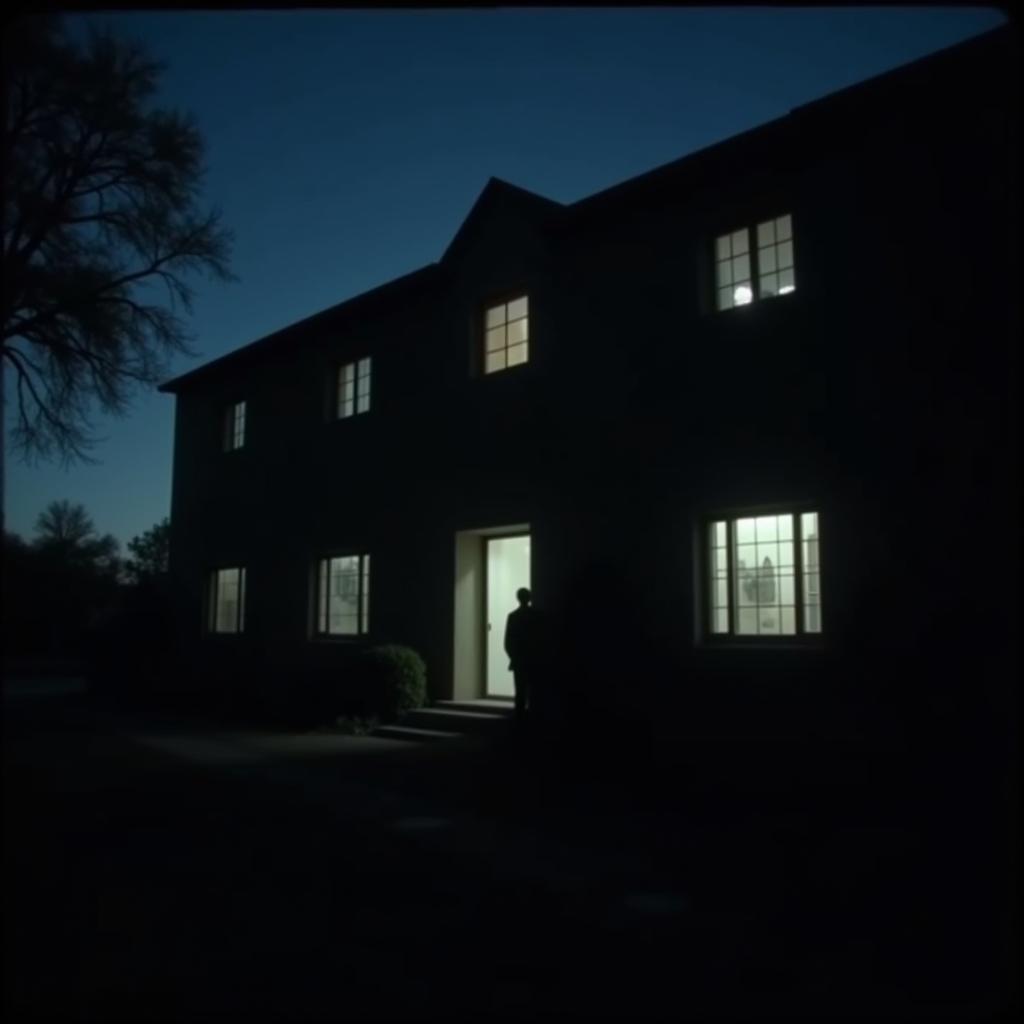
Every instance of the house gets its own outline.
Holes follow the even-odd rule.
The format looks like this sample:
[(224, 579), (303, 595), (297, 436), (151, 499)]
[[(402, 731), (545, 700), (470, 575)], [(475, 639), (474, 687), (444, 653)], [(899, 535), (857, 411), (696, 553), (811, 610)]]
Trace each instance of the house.
[[(198, 660), (273, 665), (288, 673), (329, 668), (349, 644), (385, 640), (410, 644), (426, 658), (431, 697), (464, 699), (512, 693), (500, 636), (517, 587), (528, 584), (589, 661), (580, 686), (614, 665), (613, 706), (674, 707), (689, 730), (822, 735), (996, 715), (1007, 707), (1018, 607), (1017, 375), (1019, 292), (1016, 36), (1002, 28), (793, 110), (788, 115), (567, 206), (492, 178), (438, 262), (312, 316), (164, 384), (176, 399), (171, 561), (180, 599), (182, 644)], [(644, 672), (622, 671), (636, 654)]]

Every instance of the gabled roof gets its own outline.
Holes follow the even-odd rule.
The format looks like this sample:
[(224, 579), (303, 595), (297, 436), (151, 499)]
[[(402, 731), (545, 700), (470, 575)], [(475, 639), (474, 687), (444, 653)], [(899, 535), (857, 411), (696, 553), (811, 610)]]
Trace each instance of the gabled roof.
[(492, 176), (488, 181), (455, 234), (441, 258), (442, 264), (450, 261), (458, 252), (473, 233), (486, 219), (495, 206), (503, 202), (514, 206), (527, 218), (541, 224), (552, 214), (565, 208), (562, 204)]

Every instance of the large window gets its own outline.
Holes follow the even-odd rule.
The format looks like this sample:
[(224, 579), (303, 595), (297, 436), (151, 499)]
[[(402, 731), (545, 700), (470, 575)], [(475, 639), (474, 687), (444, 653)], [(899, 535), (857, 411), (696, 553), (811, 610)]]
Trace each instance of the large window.
[(360, 554), (325, 558), (318, 561), (316, 588), (316, 633), (325, 636), (340, 636), (364, 634), (368, 632), (369, 618), (370, 554)]
[(344, 365), (338, 369), (335, 414), (337, 418), (345, 418), (369, 411), (370, 407), (371, 363), (370, 356)]
[(751, 228), (744, 227), (716, 238), (715, 257), (717, 308), (721, 310), (748, 304), (755, 300), (784, 295), (796, 290), (791, 216), (787, 214), (757, 224), (752, 236)]
[(208, 603), (208, 630), (213, 633), (241, 633), (244, 629), (245, 583), (245, 567), (217, 569), (210, 575)]
[(822, 630), (820, 587), (819, 518), (817, 512), (788, 513), (717, 519), (707, 525), (708, 587), (708, 632), (713, 636), (756, 637), (790, 637), (819, 634)]
[(529, 331), (528, 297), (524, 295), (507, 302), (486, 307), (484, 319), (484, 370), (488, 374), (526, 363), (528, 359)]
[(242, 401), (229, 405), (225, 411), (223, 421), (223, 446), (225, 451), (230, 451), (242, 448), (245, 440), (246, 410), (246, 401)]

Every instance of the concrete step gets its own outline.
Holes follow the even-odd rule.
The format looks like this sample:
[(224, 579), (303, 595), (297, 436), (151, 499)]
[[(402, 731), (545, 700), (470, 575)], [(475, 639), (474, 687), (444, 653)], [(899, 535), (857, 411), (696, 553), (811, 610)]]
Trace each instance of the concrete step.
[(485, 698), (474, 700), (441, 700), (434, 702), (433, 707), (441, 710), (462, 711), (478, 714), (486, 714), (505, 718), (514, 715), (514, 705), (512, 700), (504, 700), (497, 698)]
[(489, 733), (505, 727), (510, 720), (507, 714), (497, 711), (464, 710), (460, 708), (440, 707), (435, 706), (405, 712), (399, 723), (402, 727), (469, 734)]
[(408, 741), (417, 743), (449, 741), (463, 739), (465, 734), (434, 729), (406, 727), (402, 725), (384, 725), (377, 728), (371, 733), (373, 737)]

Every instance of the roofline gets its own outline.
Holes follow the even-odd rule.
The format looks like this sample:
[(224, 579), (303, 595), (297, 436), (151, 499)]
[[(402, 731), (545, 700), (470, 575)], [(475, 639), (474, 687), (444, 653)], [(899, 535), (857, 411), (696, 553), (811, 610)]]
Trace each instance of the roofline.
[(539, 205), (543, 205), (552, 210), (565, 210), (565, 205), (557, 201), (526, 189), (495, 176), (491, 176), (476, 198), (442, 254), (439, 262), (444, 263), (448, 261), (465, 235), (468, 227), (475, 219), (480, 208), (492, 195), (499, 191), (517, 195)]
[(843, 104), (869, 95), (877, 89), (887, 87), (900, 78), (909, 80), (934, 63), (949, 61), (951, 54), (958, 56), (985, 45), (993, 45), (1010, 38), (1014, 26), (1009, 22), (929, 54), (854, 83), (792, 108), (787, 113), (725, 138), (582, 198), (566, 207), (572, 218), (588, 214), (595, 208), (617, 200), (635, 191), (640, 192), (663, 179), (668, 180), (685, 166), (693, 166), (711, 160), (731, 146), (748, 143), (761, 134), (769, 134), (794, 124), (804, 116), (817, 116), (822, 109), (832, 104)]
[(216, 358), (159, 385), (157, 391), (165, 393), (176, 393), (200, 379), (213, 375), (230, 365), (242, 362), (255, 355), (254, 349), (264, 349), (296, 334), (300, 334), (314, 326), (320, 320), (326, 321), (403, 289), (414, 285), (439, 271), (439, 263), (430, 263), (406, 274), (351, 297), (339, 303), (290, 324), (243, 346)]

